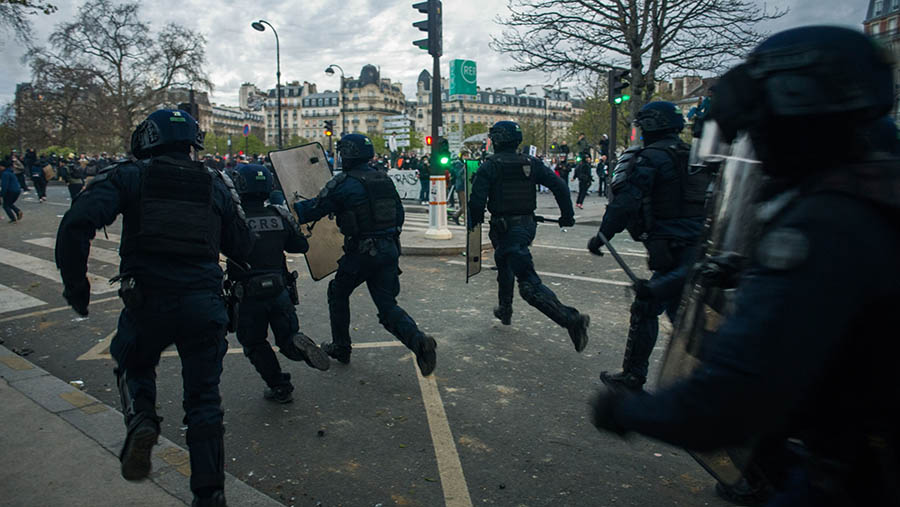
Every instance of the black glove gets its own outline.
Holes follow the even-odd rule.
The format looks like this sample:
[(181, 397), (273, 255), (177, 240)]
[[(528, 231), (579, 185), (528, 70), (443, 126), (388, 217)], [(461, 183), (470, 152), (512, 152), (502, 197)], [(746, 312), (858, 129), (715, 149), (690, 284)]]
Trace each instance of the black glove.
[(77, 313), (83, 317), (88, 316), (88, 306), (90, 298), (90, 284), (86, 277), (82, 282), (75, 284), (65, 286), (63, 296), (69, 304)]
[(633, 284), (633, 288), (638, 299), (647, 300), (654, 298), (654, 294), (651, 288), (648, 280), (641, 279)]
[(566, 227), (570, 227), (575, 225), (575, 221), (574, 216), (570, 217), (563, 217), (561, 216), (558, 221), (558, 224), (560, 228)]
[(604, 255), (601, 248), (604, 244), (599, 236), (593, 236), (589, 241), (587, 245), (588, 250), (592, 253), (599, 256), (603, 256)]
[(592, 422), (595, 427), (602, 431), (608, 431), (623, 437), (627, 433), (626, 429), (616, 421), (614, 414), (614, 409), (617, 403), (623, 398), (624, 394), (611, 389), (607, 387), (599, 390), (590, 401), (592, 412)]

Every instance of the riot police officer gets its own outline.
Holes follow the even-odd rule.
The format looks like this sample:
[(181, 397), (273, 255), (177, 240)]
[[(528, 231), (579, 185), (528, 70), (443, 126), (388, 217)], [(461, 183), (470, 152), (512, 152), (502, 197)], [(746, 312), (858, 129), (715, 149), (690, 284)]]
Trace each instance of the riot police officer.
[(247, 226), (239, 199), (230, 182), (191, 159), (191, 148), (202, 149), (203, 136), (196, 121), (183, 110), (156, 110), (133, 131), (130, 150), (139, 161), (118, 163), (106, 168), (75, 199), (59, 226), (55, 256), (65, 288), (63, 295), (77, 313), (87, 316), (90, 288), (86, 273), (90, 243), (97, 229), (112, 224), (119, 214), (124, 215), (120, 254), (119, 293), (125, 303), (110, 350), (117, 364), (115, 371), (128, 433), (120, 455), (122, 476), (129, 480), (142, 480), (150, 474), (152, 448), (159, 434), (161, 419), (157, 416), (155, 370), (163, 350), (174, 342), (181, 358), (184, 383), (184, 405), (191, 470), (190, 484), (196, 506), (224, 506), (224, 440), (223, 413), (218, 387), (227, 345), (225, 340), (227, 316), (221, 292), (223, 274), (218, 262), (220, 252), (240, 263), (248, 262), (254, 238)]
[(399, 237), (404, 218), (404, 211), (398, 194), (391, 178), (385, 172), (376, 170), (367, 163), (375, 156), (371, 139), (361, 134), (349, 134), (342, 137), (338, 147), (344, 170), (329, 181), (316, 198), (294, 204), (300, 223), (315, 221), (329, 214), (335, 214), (341, 232), (345, 238), (343, 247), (344, 255), (340, 258), (336, 275), (329, 283), (327, 294), (332, 335), (332, 342), (324, 344), (322, 348), (328, 355), (345, 364), (349, 364), (351, 352), (349, 296), (364, 281), (378, 310), (379, 322), (415, 354), (418, 366), (423, 376), (429, 376), (436, 366), (436, 343), (434, 339), (420, 331), (415, 322), (395, 301), (400, 290), (398, 258), (400, 254)]
[[(728, 71), (718, 82), (709, 111), (718, 129), (704, 128), (704, 137), (719, 129), (726, 142), (750, 143), (765, 176), (755, 199), (739, 211), (755, 220), (743, 229), (753, 232), (744, 250), (746, 267), (740, 269), (730, 311), (715, 332), (702, 325), (693, 336), (701, 365), (652, 396), (608, 391), (595, 399), (595, 425), (620, 434), (633, 431), (694, 450), (709, 450), (738, 445), (750, 446), (757, 464), (779, 492), (770, 505), (817, 506), (900, 505), (900, 423), (896, 409), (900, 401), (895, 362), (900, 346), (892, 333), (900, 287), (900, 159), (890, 153), (890, 144), (872, 149), (867, 132), (894, 104), (891, 63), (883, 49), (857, 30), (812, 25), (772, 35), (749, 54), (747, 61)], [(839, 128), (847, 141), (840, 150), (823, 149), (822, 142)]]
[[(600, 374), (605, 381), (618, 383), (630, 389), (640, 390), (646, 381), (649, 359), (658, 336), (658, 317), (664, 310), (673, 321), (680, 294), (695, 253), (699, 236), (702, 230), (706, 192), (709, 180), (707, 173), (689, 171), (688, 162), (690, 147), (677, 136), (686, 123), (674, 104), (667, 102), (651, 102), (642, 107), (634, 121), (641, 130), (644, 146), (630, 148), (619, 158), (611, 186), (613, 197), (606, 210), (599, 230), (608, 240), (627, 228), (633, 239), (643, 242), (648, 252), (648, 265), (653, 274), (650, 279), (636, 285), (622, 371), (613, 375), (605, 371)], [(587, 248), (596, 255), (602, 255), (600, 248), (603, 243), (599, 237), (592, 237)]]
[(494, 314), (505, 326), (511, 323), (514, 282), (518, 279), (520, 296), (556, 323), (567, 329), (576, 351), (580, 352), (587, 346), (589, 317), (572, 307), (563, 305), (549, 288), (543, 284), (535, 270), (529, 247), (536, 234), (536, 223), (534, 213), (536, 206), (536, 184), (546, 186), (552, 191), (561, 211), (559, 227), (569, 227), (576, 223), (568, 186), (538, 159), (515, 152), (522, 139), (520, 126), (513, 121), (499, 121), (488, 130), (496, 153), (479, 166), (475, 176), (468, 205), (468, 225), (471, 229), (484, 221), (485, 207), (491, 212), (489, 236), (495, 250), (495, 262), (497, 267), (499, 306), (494, 309)]
[(243, 347), (245, 354), (267, 385), (263, 398), (280, 403), (287, 403), (293, 400), (290, 374), (282, 371), (277, 357), (266, 339), (270, 325), (276, 343), (284, 356), (294, 361), (304, 361), (310, 366), (324, 371), (330, 368), (329, 357), (308, 337), (299, 331), (299, 324), (294, 305), (299, 304), (295, 273), (287, 270), (284, 252), (303, 253), (308, 251), (309, 245), (289, 209), (283, 205), (266, 205), (265, 200), (270, 198), (274, 188), (272, 173), (264, 165), (245, 164), (237, 166), (235, 184), (238, 189), (250, 229), (258, 235), (251, 256), (249, 270), (233, 262), (228, 262), (227, 273), (230, 291), (238, 291), (236, 337)]

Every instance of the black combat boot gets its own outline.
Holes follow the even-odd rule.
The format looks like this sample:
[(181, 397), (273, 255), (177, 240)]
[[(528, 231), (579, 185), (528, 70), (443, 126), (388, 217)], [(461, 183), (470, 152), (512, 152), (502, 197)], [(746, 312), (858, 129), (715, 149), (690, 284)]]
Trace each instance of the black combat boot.
[(579, 313), (574, 322), (567, 327), (568, 332), (575, 348), (576, 352), (582, 352), (588, 343), (587, 329), (590, 323), (590, 318), (588, 315)]
[(430, 336), (424, 335), (420, 340), (419, 349), (416, 353), (416, 362), (423, 376), (429, 376), (435, 368), (436, 364), (436, 341)]
[(334, 342), (330, 342), (321, 344), (321, 349), (329, 356), (337, 360), (343, 364), (349, 364), (350, 360), (351, 350), (338, 347)]
[(318, 346), (307, 335), (297, 332), (292, 338), (293, 345), (299, 353), (299, 357), (310, 366), (323, 371), (327, 371), (330, 367), (330, 362), (328, 354)]
[(217, 490), (209, 496), (201, 498), (195, 495), (192, 502), (192, 507), (227, 507), (225, 499), (224, 491), (220, 490)]
[(151, 470), (151, 456), (152, 448), (157, 442), (160, 431), (159, 423), (162, 419), (151, 413), (145, 412), (138, 412), (128, 420), (126, 440), (120, 453), (121, 473), (126, 480), (137, 481), (147, 478)]
[(645, 378), (629, 372), (623, 371), (613, 374), (603, 370), (600, 375), (601, 381), (608, 386), (612, 388), (623, 388), (635, 392), (641, 392), (643, 387), (647, 379)]
[[(292, 393), (294, 389), (291, 383), (287, 382), (273, 387), (266, 388), (263, 393), (264, 399), (278, 403), (285, 404), (293, 401)], [(289, 380), (289, 374), (283, 374)]]
[(512, 305), (499, 305), (501, 306), (494, 307), (493, 314), (496, 318), (500, 320), (502, 324), (507, 326), (511, 324), (512, 309)]

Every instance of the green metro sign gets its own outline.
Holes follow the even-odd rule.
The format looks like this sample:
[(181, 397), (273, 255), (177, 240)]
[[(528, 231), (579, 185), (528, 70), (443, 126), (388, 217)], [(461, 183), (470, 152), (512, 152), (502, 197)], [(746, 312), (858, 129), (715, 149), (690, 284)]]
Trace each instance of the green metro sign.
[(453, 59), (450, 63), (450, 78), (449, 95), (468, 95), (473, 96), (477, 95), (477, 71), (476, 62), (471, 60)]

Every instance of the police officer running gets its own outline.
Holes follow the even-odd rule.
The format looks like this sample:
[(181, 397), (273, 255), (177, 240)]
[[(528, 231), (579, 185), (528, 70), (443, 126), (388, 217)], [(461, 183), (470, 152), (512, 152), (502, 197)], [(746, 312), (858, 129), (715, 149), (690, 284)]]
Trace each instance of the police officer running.
[[(900, 385), (895, 378), (899, 344), (894, 333), (900, 284), (900, 159), (890, 153), (895, 140), (871, 147), (867, 133), (895, 102), (891, 63), (884, 49), (855, 29), (811, 25), (774, 34), (750, 53), (748, 60), (727, 72), (717, 84), (710, 111), (726, 142), (750, 142), (765, 176), (757, 197), (746, 209), (754, 220), (746, 229), (755, 232), (746, 249), (746, 267), (739, 271), (731, 312), (714, 332), (701, 328), (700, 366), (651, 396), (608, 390), (595, 400), (594, 422), (598, 427), (621, 434), (635, 431), (669, 443), (701, 451), (743, 444), (754, 450), (755, 461), (778, 491), (769, 506), (900, 506), (900, 422), (896, 408), (900, 403)], [(830, 150), (822, 145), (839, 128), (846, 142), (841, 150)]]
[(332, 342), (324, 344), (322, 348), (328, 355), (347, 365), (350, 361), (351, 350), (349, 296), (364, 281), (378, 310), (379, 322), (415, 354), (418, 366), (423, 376), (430, 376), (436, 365), (436, 343), (434, 339), (420, 331), (415, 322), (395, 301), (400, 291), (398, 258), (400, 254), (399, 237), (404, 218), (404, 211), (398, 194), (391, 178), (384, 172), (375, 170), (367, 163), (375, 156), (371, 139), (361, 134), (344, 135), (337, 147), (343, 162), (343, 171), (329, 181), (316, 198), (294, 204), (300, 223), (311, 222), (333, 213), (344, 239), (344, 255), (340, 258), (336, 275), (329, 283), (327, 294), (332, 335)]
[(311, 366), (324, 371), (329, 369), (330, 359), (309, 337), (299, 331), (299, 322), (294, 308), (299, 302), (295, 274), (287, 270), (284, 252), (305, 253), (309, 248), (308, 240), (299, 232), (299, 226), (287, 207), (264, 204), (273, 192), (273, 175), (264, 165), (245, 164), (236, 166), (235, 185), (239, 192), (250, 229), (258, 235), (250, 256), (251, 270), (229, 261), (227, 267), (228, 288), (238, 306), (236, 336), (243, 347), (245, 356), (249, 359), (268, 386), (263, 398), (280, 403), (288, 403), (293, 400), (290, 374), (282, 371), (274, 351), (266, 340), (268, 328), (271, 326), (275, 341), (284, 356), (294, 361), (304, 361)]
[(86, 273), (90, 244), (97, 229), (111, 225), (119, 214), (123, 215), (120, 274), (114, 280), (122, 281), (119, 293), (125, 303), (110, 350), (118, 365), (115, 371), (128, 433), (120, 454), (122, 476), (129, 481), (146, 479), (151, 469), (151, 452), (160, 431), (160, 419), (156, 413), (156, 368), (162, 351), (174, 342), (181, 358), (184, 383), (184, 406), (191, 471), (190, 484), (194, 497), (193, 506), (224, 506), (224, 440), (223, 413), (218, 387), (226, 348), (227, 313), (222, 296), (222, 271), (218, 263), (220, 251), (237, 262), (248, 262), (254, 239), (246, 224), (240, 202), (229, 181), (190, 158), (191, 148), (202, 149), (202, 134), (196, 121), (183, 110), (158, 110), (136, 127), (131, 140), (131, 150), (138, 162), (124, 162), (107, 167), (75, 199), (59, 225), (55, 257), (65, 286), (63, 296), (79, 315), (87, 316), (91, 288)]
[[(651, 102), (642, 107), (634, 121), (642, 131), (643, 147), (632, 147), (619, 158), (611, 185), (613, 197), (606, 210), (599, 230), (608, 240), (627, 228), (633, 239), (643, 242), (648, 252), (648, 265), (653, 274), (648, 281), (642, 281), (634, 287), (636, 295), (631, 308), (630, 324), (623, 363), (623, 371), (613, 374), (603, 371), (600, 377), (607, 382), (615, 382), (629, 389), (640, 390), (646, 381), (650, 356), (658, 336), (658, 317), (664, 310), (673, 322), (680, 294), (696, 251), (696, 245), (703, 226), (704, 206), (709, 177), (705, 172), (692, 172), (687, 164), (691, 148), (677, 136), (686, 123), (674, 104), (667, 102)], [(588, 250), (601, 256), (602, 240), (596, 236), (588, 242)]]
[(490, 128), (489, 135), (493, 143), (495, 154), (487, 159), (476, 172), (468, 205), (468, 228), (473, 228), (484, 221), (485, 207), (491, 212), (489, 237), (495, 250), (495, 262), (497, 267), (499, 306), (494, 309), (494, 314), (505, 326), (511, 323), (514, 282), (518, 279), (520, 296), (559, 325), (567, 329), (576, 351), (581, 352), (588, 342), (587, 330), (590, 320), (588, 315), (582, 314), (575, 308), (563, 305), (552, 291), (544, 285), (535, 271), (529, 247), (536, 234), (536, 223), (534, 213), (536, 206), (536, 184), (544, 185), (552, 191), (561, 211), (559, 227), (571, 227), (575, 222), (570, 193), (567, 185), (538, 159), (515, 152), (522, 139), (522, 133), (519, 125), (511, 121), (499, 121)]

